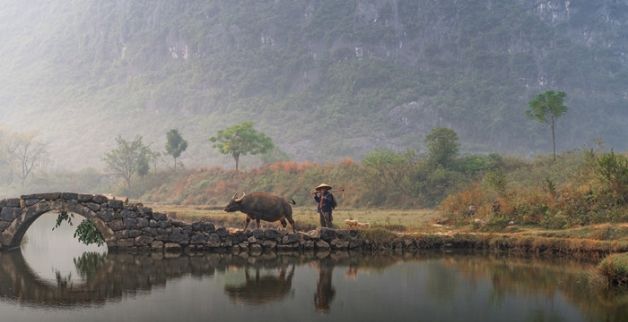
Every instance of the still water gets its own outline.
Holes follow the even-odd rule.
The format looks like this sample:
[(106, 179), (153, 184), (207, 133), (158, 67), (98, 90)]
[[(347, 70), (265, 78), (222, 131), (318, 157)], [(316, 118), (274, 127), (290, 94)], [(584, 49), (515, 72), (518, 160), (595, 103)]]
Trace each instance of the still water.
[(593, 265), (585, 263), (479, 255), (435, 253), (394, 256), (361, 256), (345, 254), (278, 255), (270, 254), (254, 257), (218, 255), (167, 257), (156, 255), (107, 254), (106, 247), (85, 247), (72, 238), (73, 227), (64, 226), (52, 232), (55, 215), (46, 215), (38, 219), (28, 231), (21, 251), (0, 254), (0, 321), (343, 321), (628, 321), (628, 294), (605, 290), (593, 273)]

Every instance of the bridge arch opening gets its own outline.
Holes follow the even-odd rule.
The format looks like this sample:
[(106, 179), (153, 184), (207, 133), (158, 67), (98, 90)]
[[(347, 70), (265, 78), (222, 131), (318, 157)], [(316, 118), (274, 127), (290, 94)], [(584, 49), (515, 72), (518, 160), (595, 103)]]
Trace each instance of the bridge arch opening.
[(8, 227), (3, 230), (1, 237), (3, 247), (11, 249), (16, 249), (20, 247), (24, 236), (34, 222), (44, 215), (50, 213), (57, 214), (63, 212), (74, 214), (80, 216), (73, 221), (79, 224), (82, 217), (91, 221), (94, 225), (102, 237), (104, 241), (109, 240), (114, 237), (114, 233), (103, 220), (98, 217), (95, 212), (80, 204), (62, 200), (56, 200), (54, 201), (43, 201), (21, 208), (20, 213), (13, 219)]
[(109, 248), (104, 244), (100, 246), (94, 244), (86, 245), (73, 236), (77, 225), (86, 218), (80, 215), (72, 213), (72, 225), (65, 220), (54, 229), (59, 212), (54, 210), (38, 216), (29, 226), (22, 237), (19, 249), (25, 263), (39, 280), (53, 287), (76, 287), (86, 282), (87, 278), (85, 270), (90, 270), (88, 266), (104, 260)]

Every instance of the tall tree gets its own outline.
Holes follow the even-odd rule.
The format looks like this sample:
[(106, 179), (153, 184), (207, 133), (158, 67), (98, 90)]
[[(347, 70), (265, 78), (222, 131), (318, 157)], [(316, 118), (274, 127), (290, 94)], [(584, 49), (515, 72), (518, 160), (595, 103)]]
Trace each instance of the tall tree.
[(553, 154), (553, 159), (556, 160), (556, 153), (555, 132), (556, 120), (560, 117), (567, 111), (567, 107), (565, 106), (564, 101), (566, 94), (561, 91), (547, 91), (537, 95), (534, 99), (529, 102), (529, 108), (526, 112), (528, 117), (544, 124), (550, 124), (552, 138)]
[(133, 179), (136, 174), (142, 176), (147, 174), (150, 168), (149, 164), (151, 152), (150, 148), (142, 142), (142, 137), (138, 136), (132, 141), (128, 141), (119, 136), (116, 139), (116, 148), (105, 154), (104, 160), (110, 170), (112, 170), (114, 174), (120, 177), (125, 181), (128, 191), (130, 191)]
[(172, 129), (166, 133), (167, 138), (166, 149), (167, 154), (171, 155), (174, 160), (174, 170), (176, 173), (177, 162), (177, 158), (187, 149), (188, 145), (187, 141), (183, 139), (183, 138), (180, 134), (177, 129)]
[(451, 129), (447, 128), (434, 128), (426, 137), (425, 142), (428, 149), (428, 157), (429, 161), (435, 164), (439, 164), (446, 168), (452, 165), (453, 162), (458, 155), (459, 145), (457, 133)]
[(223, 154), (232, 156), (235, 162), (235, 168), (237, 172), (239, 169), (239, 161), (241, 156), (246, 155), (252, 155), (265, 153), (272, 149), (274, 146), (271, 139), (264, 134), (255, 130), (252, 122), (244, 122), (219, 131), (215, 136), (210, 138), (210, 141), (214, 143), (213, 147), (217, 149)]

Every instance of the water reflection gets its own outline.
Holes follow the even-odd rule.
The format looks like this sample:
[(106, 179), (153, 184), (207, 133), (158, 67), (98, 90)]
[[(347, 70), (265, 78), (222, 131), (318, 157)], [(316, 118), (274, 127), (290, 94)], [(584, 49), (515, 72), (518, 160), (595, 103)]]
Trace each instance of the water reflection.
[[(478, 315), (484, 320), (507, 318), (506, 309), (522, 315), (520, 320), (549, 320), (560, 319), (620, 321), (628, 316), (628, 295), (609, 292), (597, 286), (589, 265), (570, 262), (558, 263), (525, 259), (469, 255), (422, 254), (406, 258), (390, 256), (363, 256), (343, 254), (328, 254), (323, 257), (267, 254), (260, 257), (253, 257), (224, 254), (208, 254), (203, 256), (166, 258), (159, 254), (108, 254), (87, 252), (71, 261), (83, 283), (72, 283), (62, 276), (54, 283), (45, 282), (30, 266), (20, 252), (0, 253), (0, 302), (17, 303), (31, 307), (64, 308), (100, 307), (138, 297), (150, 297), (157, 289), (167, 293), (169, 281), (185, 278), (223, 280), (221, 287), (223, 296), (235, 304), (253, 307), (268, 307), (278, 303), (298, 301), (302, 294), (310, 292), (309, 306), (306, 302), (295, 304), (300, 311), (307, 312), (307, 305), (314, 311), (331, 316), (344, 316), (350, 319), (353, 314), (367, 317), (376, 308), (394, 307), (396, 311), (386, 313), (402, 320), (407, 319), (417, 312), (430, 319), (449, 320), (448, 312), (473, 310), (494, 312), (491, 316)], [(216, 300), (221, 295), (215, 291), (219, 283), (206, 290), (208, 299)], [(350, 313), (351, 307), (360, 307), (361, 313)], [(174, 297), (173, 301), (184, 302), (188, 299)]]
[(325, 312), (329, 311), (331, 302), (336, 294), (336, 291), (332, 284), (332, 280), (334, 265), (333, 260), (326, 258), (321, 260), (317, 263), (319, 274), (316, 288), (316, 292), (314, 296), (314, 304), (316, 309)]
[(280, 300), (289, 294), (292, 289), (292, 281), (295, 269), (294, 263), (288, 271), (288, 266), (281, 266), (269, 274), (262, 274), (262, 268), (258, 265), (253, 265), (255, 273), (254, 278), (249, 274), (250, 266), (246, 265), (244, 269), (245, 273), (245, 282), (239, 285), (225, 285), (225, 293), (234, 301), (253, 305), (257, 305)]
[(97, 321), (122, 320), (145, 321), (193, 321), (219, 318), (225, 321), (259, 320), (402, 321), (406, 320), (447, 321), (453, 320), (476, 321), (552, 321), (557, 320), (580, 321), (628, 321), (628, 294), (606, 290), (596, 277), (593, 264), (473, 254), (418, 253), (401, 256), (338, 253), (296, 254), (264, 254), (257, 256), (222, 254), (205, 254), (201, 256), (165, 256), (161, 254), (106, 253), (106, 249), (85, 249), (71, 243), (72, 227), (68, 231), (69, 239), (51, 231), (51, 224), (43, 223), (41, 229), (27, 232), (28, 242), (20, 252), (0, 253), (0, 311), (5, 321)]

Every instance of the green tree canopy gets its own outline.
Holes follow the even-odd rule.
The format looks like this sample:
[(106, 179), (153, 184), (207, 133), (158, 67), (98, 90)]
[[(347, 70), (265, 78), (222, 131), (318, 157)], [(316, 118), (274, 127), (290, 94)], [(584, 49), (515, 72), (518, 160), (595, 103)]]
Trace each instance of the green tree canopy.
[(538, 95), (532, 100), (529, 103), (529, 108), (526, 112), (528, 117), (544, 124), (550, 124), (552, 137), (553, 155), (555, 161), (556, 157), (555, 128), (556, 119), (563, 115), (568, 110), (564, 103), (564, 100), (566, 96), (565, 92), (559, 91), (552, 91), (550, 90)]
[(459, 151), (459, 144), (456, 132), (448, 128), (434, 128), (426, 137), (425, 142), (428, 149), (428, 159), (431, 163), (441, 165), (445, 168), (450, 167), (457, 156)]
[(124, 179), (128, 190), (130, 191), (133, 178), (136, 174), (142, 176), (147, 174), (150, 168), (149, 162), (150, 162), (152, 152), (149, 147), (142, 142), (142, 137), (138, 136), (132, 141), (128, 141), (119, 136), (116, 139), (116, 148), (105, 154), (104, 160), (110, 170), (116, 175)]
[(239, 171), (239, 162), (240, 156), (262, 154), (271, 150), (274, 146), (271, 139), (264, 134), (255, 130), (252, 122), (244, 122), (219, 131), (215, 136), (210, 138), (210, 141), (214, 143), (213, 147), (217, 149), (223, 154), (230, 155), (234, 158), (236, 171)]
[(177, 163), (177, 158), (187, 149), (188, 145), (187, 141), (183, 139), (183, 138), (180, 134), (177, 129), (172, 129), (166, 133), (167, 138), (166, 149), (167, 154), (171, 155), (174, 160), (174, 171), (176, 171)]

